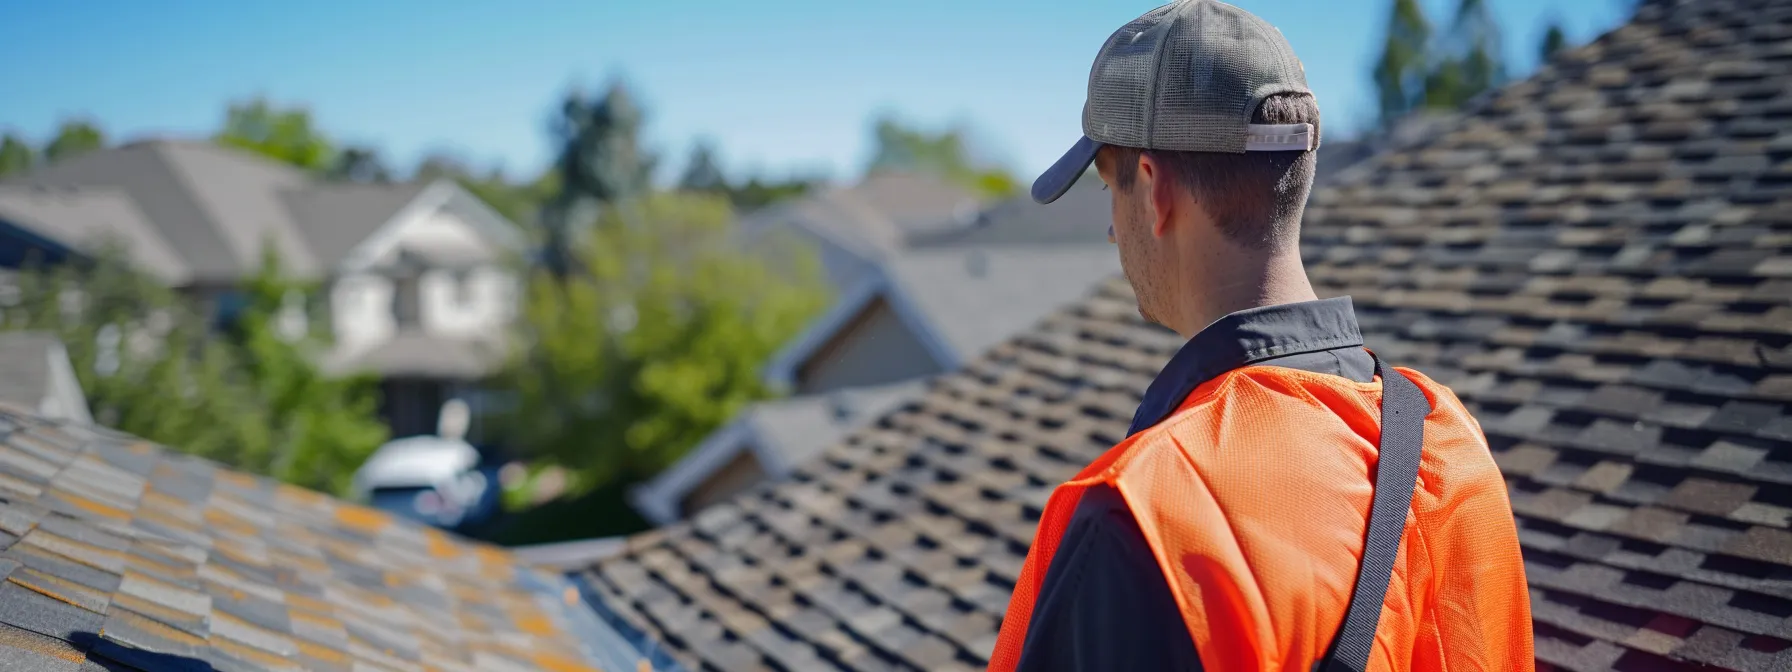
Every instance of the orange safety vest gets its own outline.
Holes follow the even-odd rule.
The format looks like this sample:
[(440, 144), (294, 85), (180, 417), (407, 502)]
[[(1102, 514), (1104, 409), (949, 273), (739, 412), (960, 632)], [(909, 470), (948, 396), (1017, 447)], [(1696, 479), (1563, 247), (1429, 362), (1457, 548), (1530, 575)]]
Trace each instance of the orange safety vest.
[[(1249, 366), (1221, 374), (1197, 386), (1168, 418), (1121, 442), (1052, 493), (1005, 615), (989, 670), (1012, 670), (1019, 663), (1033, 606), (1052, 558), (1085, 488), (1105, 483), (1126, 500), (1165, 577), (1206, 670), (1308, 672), (1344, 643), (1343, 625), (1363, 561), (1383, 428), (1383, 385), (1277, 366)], [(1477, 423), (1451, 391), (1416, 372), (1400, 369), (1431, 406), (1411, 414), (1415, 448), (1423, 437), (1409, 503), (1404, 488), (1389, 488), (1390, 521), (1405, 518), (1380, 579), (1386, 591), (1379, 600), (1368, 594), (1367, 632), (1358, 643), (1369, 670), (1533, 670), (1534, 664), (1528, 594), (1514, 521), (1504, 484)], [(1393, 370), (1377, 365), (1382, 381)]]

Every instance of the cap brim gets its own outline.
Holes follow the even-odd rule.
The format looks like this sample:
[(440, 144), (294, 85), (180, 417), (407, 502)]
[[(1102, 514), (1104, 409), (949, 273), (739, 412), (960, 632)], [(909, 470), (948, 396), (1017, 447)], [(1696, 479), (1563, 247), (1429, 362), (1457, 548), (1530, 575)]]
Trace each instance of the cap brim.
[(1085, 172), (1094, 160), (1102, 144), (1085, 137), (1079, 139), (1062, 157), (1036, 179), (1031, 188), (1031, 196), (1037, 202), (1043, 204), (1051, 203), (1068, 191)]

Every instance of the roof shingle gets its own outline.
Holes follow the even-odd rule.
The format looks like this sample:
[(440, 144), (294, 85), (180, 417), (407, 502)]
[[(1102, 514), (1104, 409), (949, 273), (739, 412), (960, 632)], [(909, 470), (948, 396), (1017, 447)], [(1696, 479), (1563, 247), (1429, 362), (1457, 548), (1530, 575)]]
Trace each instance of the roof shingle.
[[(1451, 387), (1477, 415), (1507, 479), (1532, 587), (1538, 658), (1559, 670), (1670, 669), (1707, 664), (1742, 670), (1779, 669), (1792, 656), (1792, 406), (1786, 382), (1792, 373), (1792, 295), (1784, 278), (1792, 247), (1792, 38), (1792, 2), (1785, 0), (1656, 1), (1645, 4), (1631, 23), (1557, 58), (1534, 77), (1493, 94), (1433, 136), (1351, 167), (1315, 193), (1304, 224), (1303, 251), (1310, 277), (1322, 296), (1351, 295), (1370, 347)], [(788, 482), (709, 509), (690, 523), (645, 534), (584, 573), (633, 624), (662, 635), (677, 657), (690, 664), (800, 660), (844, 668), (954, 669), (984, 664), (1045, 499), (1053, 486), (1121, 438), (1139, 394), (1180, 343), (1172, 334), (1139, 321), (1125, 284), (1113, 282), (939, 382), (925, 397), (825, 452)]]
[(550, 572), (521, 565), (505, 552), (391, 518), (385, 513), (275, 482), (234, 472), (110, 431), (49, 422), (0, 406), (0, 607), (0, 670), (111, 669), (179, 670), (520, 669), (582, 670), (634, 669), (640, 654), (592, 614), (574, 584)]

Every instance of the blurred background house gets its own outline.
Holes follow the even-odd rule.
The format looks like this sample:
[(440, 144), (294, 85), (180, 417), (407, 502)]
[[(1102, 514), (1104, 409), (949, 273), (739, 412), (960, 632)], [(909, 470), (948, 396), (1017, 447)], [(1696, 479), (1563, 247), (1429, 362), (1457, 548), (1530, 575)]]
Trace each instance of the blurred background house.
[(0, 261), (16, 271), (32, 259), (48, 264), (90, 262), (105, 245), (116, 245), (129, 260), (189, 298), (220, 329), (236, 320), (246, 301), (244, 285), (271, 252), (293, 277), (322, 283), (313, 305), (291, 305), (292, 329), (308, 330), (308, 319), (323, 320), (335, 346), (321, 355), (321, 364), (332, 373), (370, 372), (381, 377), (382, 419), (397, 437), (434, 432), (441, 404), (457, 396), (479, 401), (478, 384), (502, 361), (502, 335), (515, 311), (517, 282), (507, 257), (521, 253), (519, 229), (450, 180), (392, 184), (332, 184), (265, 157), (203, 141), (146, 140), (85, 153), (0, 182)]

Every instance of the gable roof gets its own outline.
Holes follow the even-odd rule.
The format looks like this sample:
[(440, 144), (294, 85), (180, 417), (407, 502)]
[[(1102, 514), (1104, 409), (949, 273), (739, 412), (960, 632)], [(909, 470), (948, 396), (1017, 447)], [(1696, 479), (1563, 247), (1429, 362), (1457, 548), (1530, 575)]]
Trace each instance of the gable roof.
[(307, 177), (299, 170), (243, 152), (207, 143), (158, 139), (136, 142), (80, 154), (8, 181), (13, 184), (59, 187), (106, 187), (125, 192), (181, 256), (197, 280), (235, 279), (258, 268), (264, 241), (271, 241), (282, 250), (283, 262), (296, 272), (309, 273), (316, 271), (316, 260), (300, 240), (278, 192), (307, 186)]
[[(1782, 0), (1648, 2), (1631, 23), (1562, 56), (1531, 78), (1492, 95), (1432, 139), (1355, 166), (1316, 193), (1304, 223), (1303, 256), (1322, 296), (1352, 295), (1370, 348), (1452, 387), (1477, 415), (1507, 480), (1530, 580), (1538, 658), (1559, 669), (1776, 669), (1792, 662), (1792, 500), (1792, 184), (1792, 2)], [(731, 667), (771, 660), (792, 667), (974, 669), (984, 662), (1050, 488), (1122, 438), (1141, 392), (1181, 341), (1137, 318), (1130, 292), (1117, 280), (939, 382), (928, 396), (802, 466), (791, 481), (707, 510), (695, 520), (630, 539), (627, 550), (584, 573), (632, 622), (665, 637), (682, 660)]]
[(1028, 196), (1017, 197), (997, 204), (984, 211), (969, 225), (935, 232), (912, 239), (911, 246), (915, 248), (982, 245), (1052, 245), (1063, 244), (1082, 245), (1105, 244), (1107, 230), (1112, 218), (1110, 198), (1095, 175), (1086, 175), (1056, 201), (1048, 205), (1037, 204)]
[(850, 433), (886, 414), (895, 407), (919, 397), (925, 390), (924, 379), (890, 384), (858, 387), (765, 401), (749, 406), (658, 476), (630, 491), (631, 502), (646, 518), (664, 525), (682, 518), (681, 502), (744, 451), (752, 452), (768, 480), (782, 480), (796, 468)]
[(319, 262), (329, 267), (338, 264), (373, 232), (415, 200), (431, 183), (418, 182), (395, 184), (322, 184), (280, 193), (281, 197), (292, 214), (293, 220)]
[(838, 287), (848, 287), (862, 280), (879, 260), (906, 247), (913, 238), (942, 235), (971, 221), (980, 205), (976, 196), (962, 188), (928, 176), (903, 173), (875, 173), (853, 186), (826, 188), (805, 197), (769, 206), (743, 216), (739, 230), (751, 240), (774, 232), (793, 230), (855, 257), (860, 263), (828, 268), (830, 279)]
[(950, 370), (1033, 324), (1056, 307), (1083, 294), (1096, 283), (1119, 270), (1118, 257), (1112, 246), (1103, 245), (943, 247), (909, 251), (889, 256), (880, 262), (877, 275), (848, 293), (778, 354), (767, 367), (767, 378), (775, 385), (789, 384), (807, 361), (818, 353), (868, 305), (880, 299), (889, 303), (901, 321), (935, 356), (940, 370)]
[(144, 271), (172, 285), (184, 284), (192, 278), (192, 270), (185, 260), (140, 211), (127, 192), (108, 188), (77, 188), (26, 186), (0, 186), (0, 221), (9, 221), (76, 251), (90, 254), (107, 244), (117, 244), (131, 261)]
[[(502, 218), (451, 181), (367, 185), (322, 183), (302, 171), (256, 155), (206, 142), (157, 139), (83, 153), (6, 182), (0, 189), (0, 217), (11, 212), (33, 231), (69, 245), (87, 245), (95, 232), (116, 235), (133, 248), (144, 247), (140, 261), (173, 284), (233, 282), (255, 272), (261, 265), (264, 242), (276, 245), (285, 269), (309, 278), (343, 266), (350, 256), (406, 213), (448, 209), (471, 224), (486, 240), (501, 248), (521, 238)], [(73, 194), (52, 202), (40, 193)]]
[(583, 602), (579, 588), (558, 575), (519, 564), (509, 553), (309, 491), (230, 471), (108, 430), (52, 423), (10, 408), (0, 408), (0, 659), (19, 669), (62, 671), (115, 669), (178, 670), (559, 670), (634, 669), (641, 653)]

